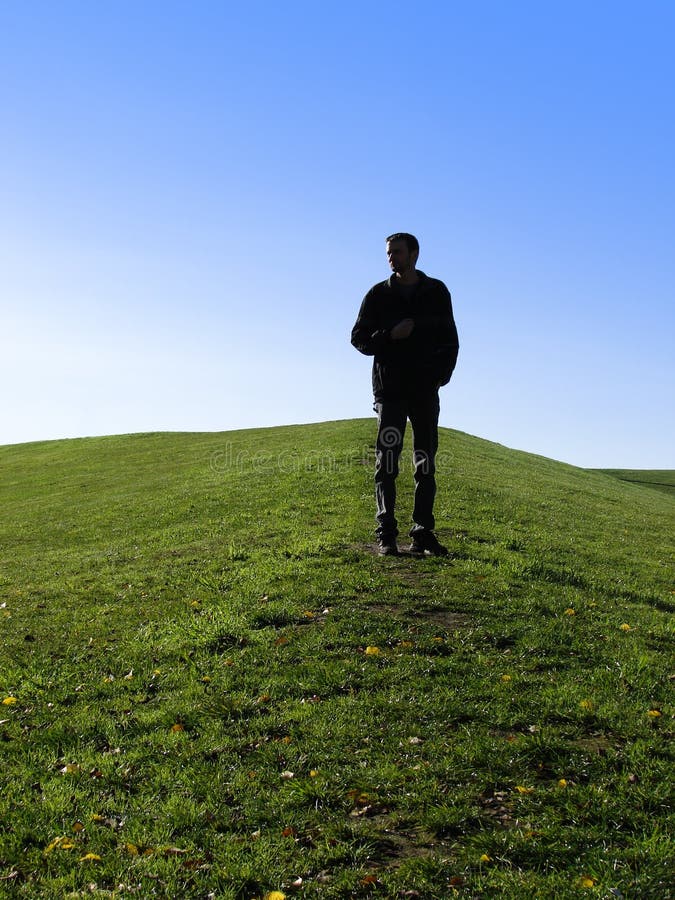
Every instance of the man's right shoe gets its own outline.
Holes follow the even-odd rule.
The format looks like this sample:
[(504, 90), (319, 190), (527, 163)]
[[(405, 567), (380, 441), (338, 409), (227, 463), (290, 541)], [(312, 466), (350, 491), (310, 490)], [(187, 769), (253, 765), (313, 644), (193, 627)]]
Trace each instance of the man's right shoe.
[(411, 553), (422, 555), (428, 554), (434, 556), (447, 556), (448, 552), (447, 548), (440, 544), (435, 534), (430, 531), (421, 531), (413, 534), (410, 549)]
[(378, 541), (378, 555), (383, 556), (399, 556), (399, 551), (395, 538), (380, 538)]

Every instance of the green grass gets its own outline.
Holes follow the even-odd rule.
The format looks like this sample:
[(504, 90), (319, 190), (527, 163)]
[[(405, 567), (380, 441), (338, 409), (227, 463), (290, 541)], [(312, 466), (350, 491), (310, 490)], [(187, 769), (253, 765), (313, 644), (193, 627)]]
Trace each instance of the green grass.
[(669, 494), (671, 496), (675, 496), (675, 471), (671, 470), (630, 470), (606, 469), (594, 471), (603, 472), (626, 482), (630, 482), (654, 488)]
[[(261, 898), (274, 891), (305, 898), (385, 897), (466, 898), (669, 897), (672, 851), (672, 544), (675, 504), (667, 494), (442, 429), (439, 459), (438, 533), (452, 553), (450, 559), (377, 558), (373, 553), (372, 457), (374, 422), (360, 420), (221, 434), (152, 434), (0, 447), (1, 486), (0, 654), (0, 897)], [(411, 470), (407, 464), (399, 477), (401, 518), (411, 509)]]

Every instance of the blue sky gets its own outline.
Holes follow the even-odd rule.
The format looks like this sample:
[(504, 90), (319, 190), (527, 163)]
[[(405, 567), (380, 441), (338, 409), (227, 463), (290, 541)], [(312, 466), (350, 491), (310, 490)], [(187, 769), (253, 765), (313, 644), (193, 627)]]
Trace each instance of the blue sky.
[(349, 333), (365, 290), (388, 275), (383, 237), (396, 230), (412, 231), (421, 239), (420, 269), (445, 281), (452, 292), (461, 345), (457, 374), (442, 394), (441, 424), (514, 447), (584, 466), (675, 468), (674, 382), (675, 188), (675, 5), (669, 1), (623, 2), (298, 2), (32, 2), (0, 4), (0, 303), (0, 371), (4, 393), (0, 443), (153, 430), (217, 430), (371, 416), (369, 360), (350, 348)]

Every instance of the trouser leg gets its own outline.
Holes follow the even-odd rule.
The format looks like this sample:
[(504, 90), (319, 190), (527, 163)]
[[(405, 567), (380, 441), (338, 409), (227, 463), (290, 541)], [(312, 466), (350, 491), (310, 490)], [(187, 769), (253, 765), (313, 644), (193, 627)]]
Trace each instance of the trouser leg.
[(396, 481), (399, 459), (402, 449), (407, 417), (405, 409), (398, 404), (387, 402), (375, 404), (375, 410), (378, 416), (378, 430), (376, 444), (375, 479), (376, 515), (378, 526), (376, 530), (378, 537), (395, 537), (398, 533), (395, 515), (396, 489)]
[(415, 491), (414, 497), (413, 524), (410, 534), (425, 530), (433, 530), (435, 526), (433, 509), (436, 492), (435, 469), (435, 459), (438, 446), (438, 429), (439, 407), (438, 391), (435, 391), (414, 401), (410, 406), (409, 415), (413, 431), (413, 456)]

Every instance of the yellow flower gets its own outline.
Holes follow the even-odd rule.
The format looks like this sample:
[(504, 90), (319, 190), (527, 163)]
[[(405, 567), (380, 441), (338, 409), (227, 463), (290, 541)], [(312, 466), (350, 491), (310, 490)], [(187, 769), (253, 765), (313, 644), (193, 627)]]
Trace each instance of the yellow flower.
[(580, 879), (579, 883), (582, 888), (592, 888), (595, 886), (596, 880), (589, 876), (584, 875)]
[(501, 681), (505, 683), (507, 683), (511, 681), (512, 680), (512, 676), (508, 674), (503, 674), (501, 677)]
[(565, 778), (561, 778), (558, 782), (559, 787), (564, 788), (568, 787), (568, 783)]
[(576, 615), (576, 611), (572, 608), (568, 608), (565, 610), (565, 614), (569, 616), (574, 616)]
[(81, 862), (86, 861), (101, 861), (101, 857), (99, 855), (90, 852), (81, 857), (79, 861)]
[(3, 705), (9, 706), (18, 703), (18, 699), (16, 697), (12, 696), (7, 696), (9, 697), (4, 698), (2, 702)]
[(491, 862), (491, 857), (487, 854), (485, 853), (481, 855), (480, 860), (481, 862), (486, 863)]
[(376, 646), (368, 646), (365, 650), (365, 654), (368, 655), (378, 655), (380, 652), (380, 648)]
[(67, 840), (66, 836), (59, 836), (51, 841), (45, 849), (44, 852), (46, 854), (51, 853), (55, 848), (60, 846), (63, 842)]
[(267, 893), (264, 897), (264, 900), (286, 900), (286, 896), (283, 892), (275, 890)]
[(660, 717), (662, 715), (660, 711), (656, 709), (650, 709), (647, 714), (650, 718), (655, 718), (653, 719)]
[(50, 842), (50, 844), (45, 848), (44, 853), (46, 854), (51, 853), (55, 848), (66, 850), (73, 849), (76, 845), (71, 839), (65, 836), (59, 836)]
[(525, 786), (518, 785), (517, 787), (516, 785), (516, 791), (522, 795), (525, 795), (530, 794), (534, 792), (534, 788), (525, 787)]
[(620, 625), (620, 630), (627, 632), (632, 630), (631, 626), (627, 623), (624, 623)]
[(592, 710), (593, 706), (593, 702), (589, 699), (584, 699), (580, 701), (579, 706), (583, 709), (588, 711)]

